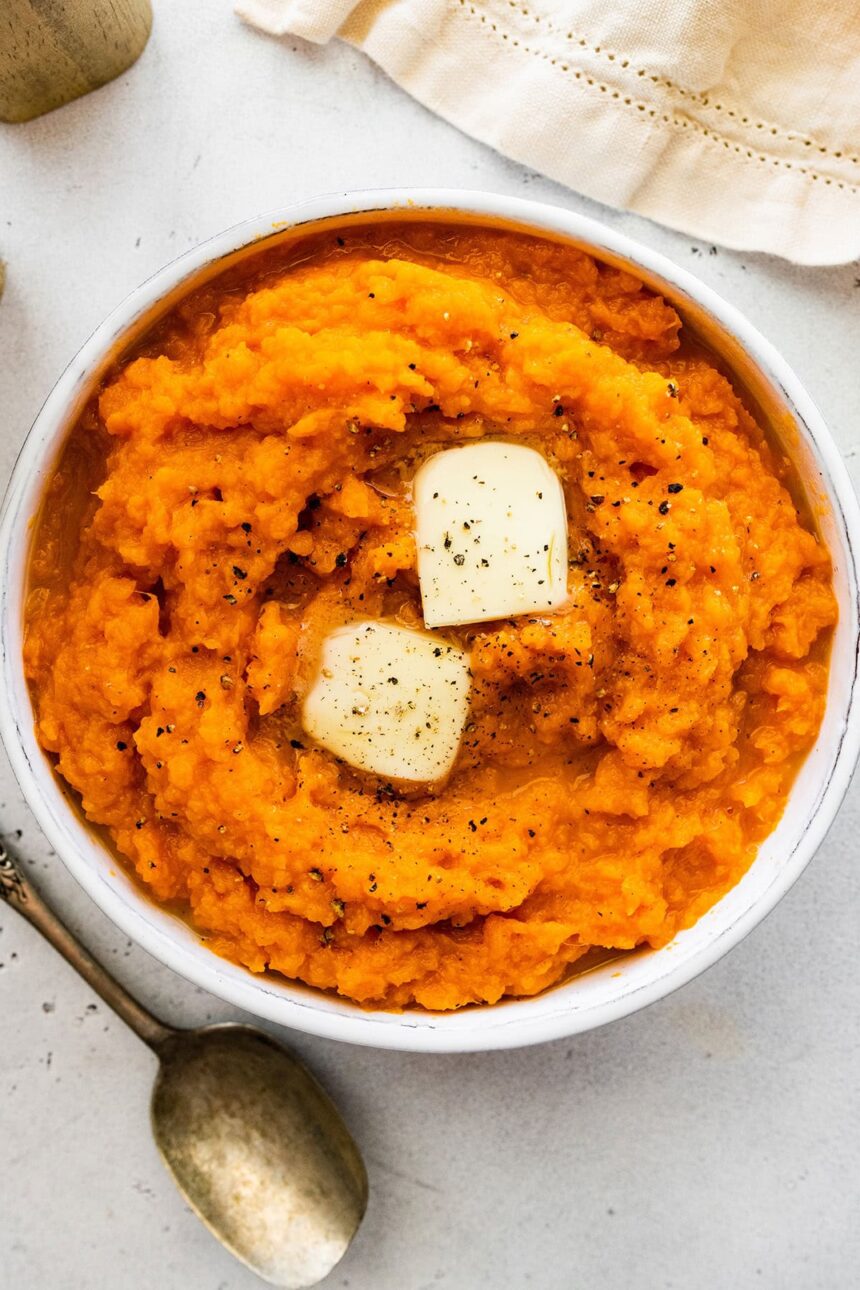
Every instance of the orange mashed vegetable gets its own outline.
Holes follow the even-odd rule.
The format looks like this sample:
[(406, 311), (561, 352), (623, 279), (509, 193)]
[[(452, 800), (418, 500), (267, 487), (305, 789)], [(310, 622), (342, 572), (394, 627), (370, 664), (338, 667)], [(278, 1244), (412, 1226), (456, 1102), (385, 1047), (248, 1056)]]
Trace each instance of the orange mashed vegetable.
[[(26, 651), (41, 743), (155, 900), (187, 915), (214, 951), (259, 973), (268, 969), (373, 1006), (442, 1009), (536, 992), (559, 980), (589, 951), (664, 945), (737, 882), (780, 815), (799, 763), (815, 738), (824, 706), (829, 637), (836, 615), (828, 553), (799, 513), (792, 469), (707, 351), (683, 331), (675, 310), (629, 275), (571, 248), (499, 229), (384, 221), (322, 232), (251, 260), (187, 298), (115, 370), (74, 430), (47, 497), (34, 544)], [(472, 713), (454, 771), (444, 786), (409, 793), (341, 764), (303, 735), (298, 714), (324, 632), (350, 619), (374, 617), (421, 625), (409, 480), (429, 452), (487, 435), (538, 447), (562, 478), (568, 506), (570, 604), (560, 612), (440, 632), (472, 655)]]

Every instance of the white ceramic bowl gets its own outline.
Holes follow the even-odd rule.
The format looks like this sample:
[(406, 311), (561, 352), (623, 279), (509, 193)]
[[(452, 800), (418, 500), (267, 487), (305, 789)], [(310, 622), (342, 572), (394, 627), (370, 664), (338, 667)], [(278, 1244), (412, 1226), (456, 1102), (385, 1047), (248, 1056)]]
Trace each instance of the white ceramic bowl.
[[(8, 701), (0, 705), (0, 730), (27, 801), (60, 857), (100, 908), (131, 938), (190, 981), (260, 1017), (314, 1034), (378, 1047), (441, 1052), (514, 1047), (571, 1035), (634, 1012), (689, 981), (739, 942), (774, 906), (795, 881), (823, 839), (846, 790), (857, 757), (860, 726), (858, 695), (858, 544), (860, 540), (860, 512), (842, 460), (816, 408), (786, 363), (743, 317), (698, 280), (659, 255), (596, 222), (556, 207), (483, 193), (439, 190), (392, 190), (327, 196), (243, 223), (182, 256), (133, 292), (100, 326), (61, 377), (42, 409), (20, 453), (0, 518), (0, 642), (3, 690)], [(234, 260), (285, 238), (312, 221), (394, 209), (406, 215), (428, 210), (458, 211), (564, 237), (610, 262), (627, 267), (666, 296), (725, 360), (767, 416), (787, 429), (782, 437), (798, 466), (832, 554), (840, 617), (833, 645), (827, 707), (819, 737), (798, 775), (782, 820), (743, 879), (692, 928), (679, 934), (667, 947), (622, 959), (533, 998), (445, 1014), (372, 1012), (274, 976), (256, 976), (213, 955), (188, 926), (144, 897), (81, 819), (35, 738), (32, 711), (22, 667), (22, 616), (31, 523), (60, 445), (83, 403), (114, 355), (189, 289)]]

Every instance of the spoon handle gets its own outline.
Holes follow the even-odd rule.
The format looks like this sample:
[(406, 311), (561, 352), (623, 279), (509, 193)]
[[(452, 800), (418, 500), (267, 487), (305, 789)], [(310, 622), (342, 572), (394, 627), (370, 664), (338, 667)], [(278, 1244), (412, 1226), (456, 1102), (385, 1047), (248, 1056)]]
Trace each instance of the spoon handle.
[(45, 902), (14, 858), (0, 841), (0, 899), (15, 909), (36, 928), (137, 1035), (155, 1050), (175, 1032), (160, 1022), (138, 1003), (101, 964), (94, 959)]

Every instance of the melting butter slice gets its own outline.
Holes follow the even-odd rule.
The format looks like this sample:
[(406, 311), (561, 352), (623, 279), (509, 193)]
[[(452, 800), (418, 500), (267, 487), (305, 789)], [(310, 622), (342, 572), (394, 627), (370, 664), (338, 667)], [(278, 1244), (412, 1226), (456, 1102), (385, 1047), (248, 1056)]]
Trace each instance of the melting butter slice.
[(470, 678), (467, 655), (449, 644), (426, 633), (375, 621), (366, 621), (336, 629), (324, 640), (319, 672), (303, 704), (303, 726), (310, 736), (349, 764), (387, 778), (430, 783), (444, 778), (455, 762), (468, 711)]
[(560, 480), (539, 452), (522, 445), (493, 441), (482, 442), (442, 451), (428, 459), (418, 470), (414, 483), (418, 569), (425, 624), (431, 627), (486, 621), (559, 607), (567, 598), (567, 527), (565, 501)]

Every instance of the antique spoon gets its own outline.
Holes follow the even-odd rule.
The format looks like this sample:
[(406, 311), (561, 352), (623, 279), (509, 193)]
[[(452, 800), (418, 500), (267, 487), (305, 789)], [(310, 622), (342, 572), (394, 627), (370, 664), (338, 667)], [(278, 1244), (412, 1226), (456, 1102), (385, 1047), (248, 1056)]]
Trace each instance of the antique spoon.
[(0, 842), (0, 897), (30, 921), (106, 1002), (156, 1054), (160, 1062), (150, 1107), (155, 1142), (180, 1191), (207, 1227), (239, 1259), (270, 1284), (295, 1290), (315, 1284), (329, 1273), (345, 1253), (363, 1217), (369, 1192), (362, 1158), (336, 1107), (306, 1068), (264, 1032), (243, 1024), (220, 1024), (187, 1031), (167, 1027), (144, 1009), (83, 947), (46, 904), (19, 866)]

